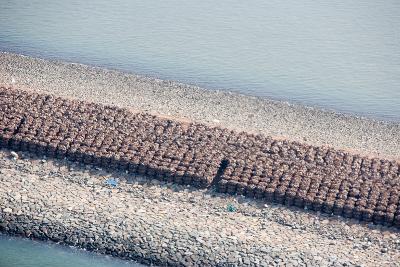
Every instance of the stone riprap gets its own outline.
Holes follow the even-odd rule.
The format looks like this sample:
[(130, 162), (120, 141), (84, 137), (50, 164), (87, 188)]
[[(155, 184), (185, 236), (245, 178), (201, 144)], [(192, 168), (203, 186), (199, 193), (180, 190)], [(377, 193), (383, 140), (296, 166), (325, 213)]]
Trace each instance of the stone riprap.
[[(392, 227), (362, 223), (353, 220), (276, 204), (267, 204), (262, 200), (218, 193), (215, 188), (199, 189), (195, 187), (162, 182), (140, 175), (108, 170), (62, 159), (39, 157), (28, 152), (13, 152), (6, 149), (0, 151), (0, 232), (36, 239), (49, 240), (63, 244), (82, 248), (158, 266), (255, 266), (364, 266), (400, 266), (400, 231)], [(118, 185), (114, 187), (104, 183), (111, 178), (118, 180)]]
[(196, 123), (187, 123), (166, 119), (143, 113), (134, 113), (126, 109), (102, 105), (13, 89), (1, 88), (0, 95), (0, 143), (2, 147), (35, 153), (52, 157), (66, 158), (83, 163), (142, 174), (165, 181), (204, 187), (216, 185), (219, 191), (259, 198), (289, 205), (294, 205), (328, 213), (388, 225), (400, 226), (400, 168), (398, 162), (382, 159), (362, 157), (351, 153), (326, 147), (319, 147), (293, 142), (219, 128), (214, 128)]

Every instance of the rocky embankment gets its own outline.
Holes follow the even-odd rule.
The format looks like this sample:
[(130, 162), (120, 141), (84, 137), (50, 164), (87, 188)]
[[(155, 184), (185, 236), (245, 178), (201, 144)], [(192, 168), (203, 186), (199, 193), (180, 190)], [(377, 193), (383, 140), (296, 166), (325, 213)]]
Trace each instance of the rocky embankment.
[(63, 158), (82, 163), (141, 174), (164, 181), (180, 184), (188, 184), (201, 188), (216, 186), (219, 192), (242, 195), (252, 198), (258, 198), (271, 202), (304, 208), (390, 226), (400, 227), (400, 166), (398, 161), (381, 158), (372, 158), (328, 147), (311, 146), (306, 144), (257, 135), (194, 123), (184, 123), (177, 120), (160, 118), (146, 113), (134, 113), (126, 109), (31, 92), (22, 90), (0, 87), (0, 147), (30, 152), (51, 157)]
[[(271, 265), (352, 266), (398, 266), (400, 252), (399, 229), (390, 226), (400, 226), (400, 209), (399, 124), (365, 119), (220, 91), (208, 91), (192, 86), (80, 65), (46, 61), (0, 52), (0, 84), (32, 89), (27, 91), (1, 87), (0, 127), (0, 232), (59, 242), (150, 264), (181, 266), (267, 266)], [(135, 113), (133, 109), (147, 113)]]
[[(28, 237), (55, 241), (150, 264), (181, 266), (269, 266), (273, 265), (300, 266), (398, 266), (400, 261), (400, 234), (397, 229), (371, 224), (361, 224), (355, 221), (277, 205), (267, 205), (261, 201), (217, 193), (212, 189), (201, 189), (163, 182), (120, 172), (110, 172), (88, 165), (81, 165), (63, 160), (41, 158), (25, 153), (13, 153), (3, 149), (0, 153), (0, 227), (2, 232), (23, 235)], [(118, 181), (116, 187), (105, 184), (110, 177)]]

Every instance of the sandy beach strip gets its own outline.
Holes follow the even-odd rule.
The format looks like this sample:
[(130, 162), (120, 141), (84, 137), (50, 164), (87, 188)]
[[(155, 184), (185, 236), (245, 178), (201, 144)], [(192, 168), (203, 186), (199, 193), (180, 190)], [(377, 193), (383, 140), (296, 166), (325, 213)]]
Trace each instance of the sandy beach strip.
[(350, 150), (363, 155), (372, 155), (392, 159), (400, 159), (400, 123), (378, 121), (330, 112), (312, 108), (216, 90), (208, 90), (171, 81), (167, 81), (78, 64), (50, 61), (3, 52), (0, 52), (0, 84), (6, 86), (12, 85), (18, 88), (27, 88), (33, 90), (105, 104), (115, 105), (157, 114), (209, 124), (242, 131), (258, 133), (307, 143), (320, 146), (325, 145), (340, 149)]

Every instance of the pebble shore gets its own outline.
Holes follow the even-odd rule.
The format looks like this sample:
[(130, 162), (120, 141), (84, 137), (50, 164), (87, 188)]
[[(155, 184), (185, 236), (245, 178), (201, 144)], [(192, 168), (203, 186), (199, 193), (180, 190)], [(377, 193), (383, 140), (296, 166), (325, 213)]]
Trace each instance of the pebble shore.
[[(355, 221), (277, 205), (267, 205), (263, 202), (218, 193), (211, 189), (200, 190), (187, 186), (166, 183), (120, 172), (109, 172), (87, 165), (81, 165), (62, 160), (39, 158), (27, 153), (14, 153), (4, 149), (0, 153), (0, 228), (2, 232), (58, 242), (137, 261), (147, 264), (183, 266), (400, 266), (400, 234), (397, 229), (370, 224), (361, 224)], [(114, 188), (106, 185), (105, 180), (111, 177), (118, 180), (118, 186)]]
[(46, 93), (108, 105), (113, 105), (169, 117), (179, 118), (235, 130), (271, 136), (318, 146), (324, 145), (357, 153), (390, 159), (400, 160), (400, 123), (379, 121), (326, 111), (316, 108), (297, 105), (255, 97), (219, 90), (208, 90), (194, 86), (127, 73), (79, 64), (45, 60), (0, 51), (0, 86), (34, 90), (40, 93)]

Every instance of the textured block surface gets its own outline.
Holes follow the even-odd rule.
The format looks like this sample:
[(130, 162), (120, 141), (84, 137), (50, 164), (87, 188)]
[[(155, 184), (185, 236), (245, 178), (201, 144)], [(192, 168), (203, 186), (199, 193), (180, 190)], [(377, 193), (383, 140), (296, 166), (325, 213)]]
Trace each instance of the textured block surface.
[(400, 226), (400, 168), (398, 162), (375, 158), (373, 159), (326, 147), (319, 147), (262, 136), (236, 132), (195, 123), (185, 123), (161, 118), (143, 113), (133, 113), (126, 109), (90, 103), (13, 89), (0, 88), (0, 147), (31, 152), (52, 157), (57, 157), (94, 165), (144, 174), (160, 180), (203, 187), (216, 185), (219, 191), (232, 194), (239, 194), (284, 204), (310, 208), (314, 210), (383, 224)]

